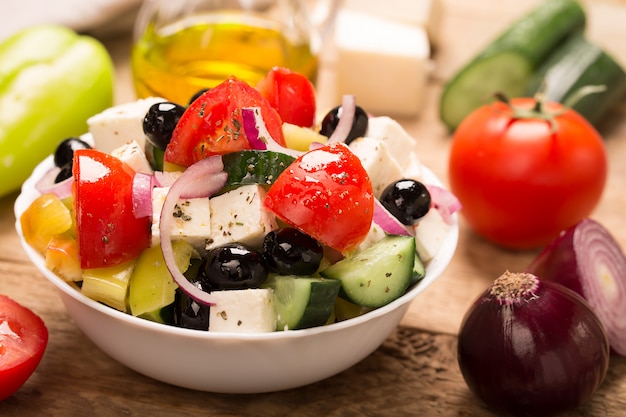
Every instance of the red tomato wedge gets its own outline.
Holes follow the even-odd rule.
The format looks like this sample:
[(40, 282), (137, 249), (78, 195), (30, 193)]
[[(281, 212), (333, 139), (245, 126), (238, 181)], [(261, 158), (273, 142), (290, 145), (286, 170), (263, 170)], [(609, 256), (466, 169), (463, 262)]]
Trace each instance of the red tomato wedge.
[(164, 158), (166, 162), (181, 166), (187, 167), (200, 160), (216, 154), (220, 155), (252, 148), (244, 132), (241, 109), (245, 107), (259, 107), (268, 131), (276, 142), (283, 146), (285, 145), (282, 129), (282, 121), (278, 113), (258, 91), (246, 83), (233, 77), (204, 93), (189, 106), (182, 116), (173, 132), (171, 140), (166, 149)]
[(347, 146), (341, 143), (332, 143), (310, 151), (295, 160), (277, 179), (268, 192), (263, 205), (284, 221), (328, 246), (345, 254), (351, 252), (368, 234), (372, 222), (375, 200), (371, 181), (357, 156), (350, 151)]
[(277, 110), (283, 122), (305, 127), (312, 127), (315, 121), (316, 107), (316, 102), (315, 89), (310, 80), (301, 74), (282, 67), (274, 67), (268, 73), (263, 80), (260, 81), (256, 88), (267, 99), (271, 106)]
[(39, 364), (44, 354), (48, 341), (48, 331), (42, 319), (29, 309), (4, 295), (0, 295), (0, 402), (14, 393), (28, 380)]
[(114, 156), (92, 149), (75, 150), (73, 167), (74, 183), (74, 207), (76, 219), (76, 236), (78, 244), (81, 268), (88, 269), (116, 265), (136, 258), (151, 243), (150, 228), (150, 217), (135, 218), (133, 209), (132, 192), (135, 172), (132, 168)]

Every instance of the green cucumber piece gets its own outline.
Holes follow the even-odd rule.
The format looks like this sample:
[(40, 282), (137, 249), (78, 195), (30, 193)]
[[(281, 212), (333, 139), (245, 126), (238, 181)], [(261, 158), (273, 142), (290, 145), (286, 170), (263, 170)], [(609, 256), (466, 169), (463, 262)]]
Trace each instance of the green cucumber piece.
[(243, 185), (252, 184), (269, 185), (273, 184), (276, 179), (295, 159), (293, 156), (273, 151), (245, 150), (224, 155), (222, 158), (224, 165), (224, 171), (228, 173), (228, 179), (225, 188), (227, 190)]
[(360, 306), (376, 308), (387, 304), (404, 294), (412, 281), (416, 249), (415, 238), (411, 236), (388, 235), (373, 245), (365, 249), (339, 261), (319, 273), (322, 277), (340, 280), (341, 284), (341, 295), (350, 301)]
[[(172, 304), (175, 299), (175, 292), (178, 287), (174, 281), (165, 263), (160, 245), (156, 245), (144, 250), (138, 258), (129, 283), (129, 303), (131, 314), (135, 316), (158, 321), (164, 315), (159, 310)], [(189, 266), (194, 250), (191, 244), (183, 240), (175, 241), (172, 245), (177, 266), (184, 273)]]
[(319, 326), (326, 324), (334, 309), (335, 302), (340, 288), (340, 283), (336, 280), (314, 277), (305, 277), (289, 275), (284, 276), (271, 274), (262, 287), (273, 289), (273, 300), (277, 318), (276, 330), (280, 331), (285, 330), (301, 329)]
[(516, 21), (456, 73), (445, 85), (439, 104), (440, 119), (450, 131), (454, 131), (464, 118), (477, 108), (492, 101), (494, 93), (500, 92), (510, 97), (522, 96), (535, 71), (548, 56), (570, 35), (584, 31), (586, 20), (585, 12), (577, 0), (544, 0), (540, 5)]
[(424, 278), (426, 274), (426, 270), (425, 266), (418, 253), (416, 253), (412, 272), (412, 277), (410, 285), (414, 285), (420, 281)]
[(606, 87), (605, 91), (586, 95), (574, 103), (571, 108), (578, 112), (596, 127), (610, 108), (623, 98), (626, 91), (626, 74), (623, 68), (608, 54), (600, 47), (589, 41), (583, 34), (570, 38), (551, 55), (538, 70), (528, 86), (526, 94), (531, 96), (541, 89), (544, 83), (543, 93), (546, 100), (564, 103), (583, 87), (594, 85), (602, 85)]

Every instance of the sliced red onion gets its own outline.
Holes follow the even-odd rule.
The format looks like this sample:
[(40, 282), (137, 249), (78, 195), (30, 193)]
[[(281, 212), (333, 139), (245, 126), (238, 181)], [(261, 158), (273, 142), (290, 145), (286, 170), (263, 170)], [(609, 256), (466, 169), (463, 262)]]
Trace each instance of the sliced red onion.
[(598, 318), (585, 300), (574, 292), (553, 282), (540, 280), (533, 274), (505, 272), (490, 285), (469, 308), (463, 319), (458, 336), (457, 355), (460, 370), (471, 391), (500, 415), (525, 416), (553, 416), (575, 408), (588, 401), (605, 378), (609, 366), (610, 354), (609, 343), (604, 328)]
[(414, 236), (415, 234), (414, 229), (409, 230), (409, 228), (403, 224), (384, 207), (380, 201), (376, 198), (374, 207), (373, 222), (379, 226), (388, 234), (397, 235)]
[(342, 99), (341, 112), (337, 126), (329, 138), (327, 142), (341, 142), (345, 143), (346, 139), (351, 131), (356, 111), (356, 99), (354, 95), (344, 95)]
[(622, 249), (606, 228), (596, 221), (587, 218), (563, 232), (548, 245), (530, 264), (527, 271), (545, 280), (554, 281), (571, 289), (585, 298), (605, 327), (613, 352), (626, 357), (626, 257)]
[(282, 153), (297, 157), (301, 156), (303, 152), (288, 148), (281, 145), (272, 137), (267, 128), (262, 117), (261, 110), (259, 107), (247, 107), (242, 109), (242, 115), (244, 131), (252, 148), (258, 150), (268, 150)]
[(180, 289), (186, 294), (200, 304), (209, 305), (215, 305), (215, 299), (211, 294), (203, 291), (194, 285), (181, 273), (176, 264), (171, 239), (171, 227), (176, 204), (182, 198), (195, 198), (208, 197), (220, 190), (225, 185), (228, 175), (223, 170), (222, 157), (217, 155), (199, 161), (187, 168), (183, 173), (172, 185), (166, 197), (161, 211), (159, 228), (161, 248), (167, 268)]
[(425, 184), (430, 194), (433, 207), (439, 212), (445, 223), (450, 224), (454, 223), (452, 217), (455, 212), (459, 211), (462, 207), (460, 201), (449, 191), (442, 187), (431, 184)]
[(158, 187), (170, 187), (174, 182), (181, 174), (181, 172), (175, 171), (176, 172), (162, 171), (155, 171), (153, 175), (154, 175), (154, 185)]
[(133, 211), (136, 218), (140, 218), (147, 217), (152, 215), (152, 191), (154, 184), (153, 176), (145, 173), (137, 172), (133, 178), (132, 197)]
[(53, 167), (44, 174), (39, 181), (35, 184), (35, 188), (42, 194), (50, 193), (54, 193), (59, 199), (63, 199), (72, 196), (72, 191), (73, 177), (70, 177), (56, 184), (55, 180), (61, 168)]

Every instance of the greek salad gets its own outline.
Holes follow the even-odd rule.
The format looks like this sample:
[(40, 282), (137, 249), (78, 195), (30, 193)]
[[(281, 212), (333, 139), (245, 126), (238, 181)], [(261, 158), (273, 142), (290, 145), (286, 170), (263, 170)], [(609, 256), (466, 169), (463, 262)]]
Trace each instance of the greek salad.
[(122, 312), (169, 325), (215, 332), (270, 332), (309, 328), (349, 319), (392, 302), (425, 277), (425, 267), (435, 255), (453, 224), (453, 215), (460, 207), (457, 199), (439, 185), (426, 183), (413, 139), (395, 119), (371, 116), (349, 95), (317, 123), (315, 88), (304, 76), (283, 68), (273, 68), (258, 86), (251, 86), (233, 77), (213, 88), (199, 92), (187, 103), (173, 103), (155, 96), (110, 108), (89, 119), (89, 133), (62, 141), (54, 154), (54, 166), (36, 184), (39, 194), (19, 218), (24, 240), (44, 256), (46, 267), (88, 297)]

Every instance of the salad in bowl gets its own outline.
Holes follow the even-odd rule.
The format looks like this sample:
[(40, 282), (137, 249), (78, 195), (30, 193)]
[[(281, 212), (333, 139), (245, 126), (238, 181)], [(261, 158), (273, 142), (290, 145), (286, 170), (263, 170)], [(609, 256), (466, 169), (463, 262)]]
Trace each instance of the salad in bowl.
[(453, 256), (458, 236), (457, 201), (418, 159), (413, 139), (390, 117), (372, 117), (348, 95), (316, 125), (314, 89), (305, 76), (277, 67), (255, 88), (233, 77), (181, 104), (153, 97), (111, 108), (89, 119), (89, 132), (79, 138), (69, 138), (33, 171), (15, 204), (16, 226), (29, 257), (57, 289), (71, 316), (94, 343), (118, 361), (143, 374), (179, 386), (217, 392), (265, 392), (296, 387), (323, 379), (355, 364), (378, 347), (401, 320), (411, 301), (439, 276)]

